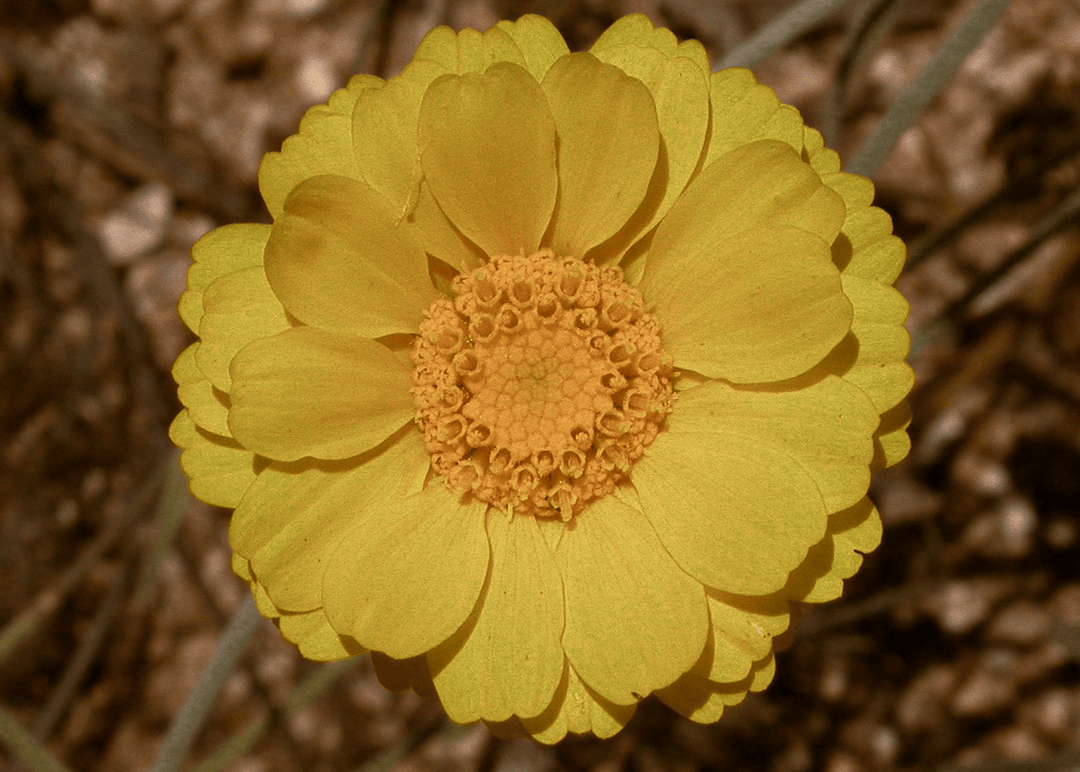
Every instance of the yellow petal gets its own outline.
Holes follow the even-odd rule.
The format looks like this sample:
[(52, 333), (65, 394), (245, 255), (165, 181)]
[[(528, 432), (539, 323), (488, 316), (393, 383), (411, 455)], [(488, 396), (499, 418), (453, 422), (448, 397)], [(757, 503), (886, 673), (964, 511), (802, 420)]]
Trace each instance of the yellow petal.
[(790, 576), (785, 591), (789, 598), (809, 603), (826, 602), (838, 598), (843, 592), (843, 580), (855, 575), (862, 563), (863, 555), (872, 551), (880, 544), (882, 529), (881, 521), (877, 511), (867, 497), (846, 510), (831, 514), (826, 537), (808, 553), (807, 559)]
[(232, 383), (228, 367), (236, 353), (250, 342), (289, 329), (290, 325), (284, 310), (268, 284), (263, 267), (259, 265), (227, 274), (215, 280), (207, 287), (202, 296), (204, 311), (199, 324), (200, 345), (195, 354), (195, 362), (215, 388), (228, 393)]
[(570, 52), (562, 36), (554, 25), (545, 17), (532, 14), (522, 15), (517, 21), (500, 21), (495, 25), (513, 39), (524, 58), (526, 68), (538, 82), (542, 81), (551, 65), (559, 58)]
[(270, 600), (263, 587), (256, 580), (249, 583), (257, 610), (263, 617), (273, 620), (279, 617), (280, 613)]
[(227, 424), (228, 406), (228, 395), (214, 388), (195, 363), (195, 352), (200, 344), (196, 342), (184, 349), (178, 357), (172, 369), (172, 375), (178, 386), (178, 394), (180, 401), (188, 411), (190, 418), (200, 427), (219, 436), (232, 437)]
[(457, 32), (446, 26), (439, 26), (427, 33), (420, 43), (414, 56), (414, 60), (429, 60), (438, 63), (451, 73), (458, 74), (483, 72), (490, 66), (498, 62), (511, 62), (522, 67), (526, 66), (526, 60), (510, 33), (497, 26), (482, 32), (469, 28)]
[(780, 103), (772, 89), (759, 84), (749, 69), (729, 68), (711, 74), (710, 102), (712, 110), (712, 124), (711, 137), (705, 161), (706, 166), (729, 151), (762, 139), (778, 140), (799, 152), (803, 147), (804, 126), (798, 111), (791, 107)]
[(481, 251), (454, 228), (435, 202), (422, 175), (418, 145), (418, 119), (423, 96), (433, 81), (449, 71), (437, 62), (420, 59), (408, 64), (400, 75), (386, 82), (382, 88), (367, 90), (360, 94), (353, 113), (353, 152), (363, 177), (388, 203), (396, 224), (412, 230), (414, 241), (435, 256), (460, 270), (472, 269), (482, 262)]
[(675, 365), (712, 378), (723, 378), (740, 384), (779, 381), (804, 373), (823, 359), (847, 334), (852, 320), (852, 306), (843, 293), (840, 275), (831, 261), (827, 245), (817, 237), (797, 228), (763, 229), (727, 237), (705, 246), (695, 237), (706, 229), (665, 237), (660, 247), (656, 246), (667, 223), (665, 219), (647, 261), (640, 288), (662, 326), (665, 350), (674, 358)]
[(739, 704), (744, 700), (752, 682), (752, 675), (736, 682), (716, 683), (694, 673), (687, 673), (670, 686), (657, 692), (659, 699), (672, 709), (695, 722), (706, 724), (717, 722), (726, 708)]
[(847, 212), (853, 212), (861, 208), (870, 207), (874, 197), (874, 186), (872, 181), (859, 175), (841, 172), (819, 173), (823, 183), (838, 193), (844, 200)]
[(474, 608), (488, 572), (489, 548), (484, 526), (485, 505), (477, 503), (464, 505), (439, 481), (435, 481), (420, 493), (398, 499), (375, 511), (347, 531), (324, 576), (323, 595), (326, 612), (335, 629), (357, 640), (362, 645), (400, 660), (421, 654), (443, 642), (462, 625)]
[(235, 575), (247, 582), (251, 582), (253, 579), (250, 569), (249, 561), (245, 558), (235, 553), (231, 554), (231, 567)]
[(359, 94), (352, 115), (352, 150), (363, 179), (386, 200), (395, 216), (399, 218), (407, 210), (421, 176), (417, 143), (417, 127), (421, 102), (427, 89), (435, 79), (449, 71), (435, 62), (419, 60), (408, 64), (400, 75), (386, 82), (380, 87), (365, 90)]
[(838, 173), (841, 169), (841, 161), (838, 153), (830, 149), (824, 147), (824, 136), (818, 131), (804, 125), (803, 136), (803, 155), (815, 170), (822, 175)]
[(901, 240), (892, 234), (892, 219), (887, 213), (876, 207), (865, 207), (849, 212), (843, 226), (842, 237), (847, 239), (851, 256), (846, 263), (841, 263), (843, 271), (847, 274), (874, 280), (891, 285), (898, 276), (906, 259), (906, 248)]
[(771, 682), (775, 674), (775, 666), (776, 668), (775, 656), (770, 655), (755, 665), (751, 675), (751, 680), (749, 691), (757, 693), (764, 690)]
[(541, 88), (528, 72), (517, 65), (501, 62), (493, 65), (482, 75), (443, 76), (429, 88), (422, 103), (420, 118), (421, 167), (441, 208), (459, 230), (490, 255), (530, 253), (536, 250), (550, 219), (557, 192), (554, 123)]
[(540, 742), (550, 745), (560, 741), (569, 733), (580, 734), (592, 733), (599, 738), (605, 739), (614, 735), (626, 725), (635, 712), (636, 702), (629, 705), (617, 705), (586, 686), (573, 668), (567, 665), (564, 677), (557, 690), (551, 704), (545, 712), (534, 718), (524, 719), (520, 722), (525, 732)]
[(180, 464), (187, 477), (190, 491), (198, 499), (208, 504), (229, 508), (236, 507), (247, 489), (255, 479), (255, 455), (232, 440), (214, 435), (198, 428), (185, 410), (179, 413), (170, 426), (169, 436), (173, 443), (182, 448)]
[(821, 178), (788, 146), (775, 140), (762, 140), (738, 148), (722, 156), (702, 170), (675, 204), (658, 230), (650, 255), (685, 228), (693, 227), (695, 232), (689, 242), (700, 249), (721, 239), (759, 228), (797, 227), (815, 235), (828, 244), (835, 239), (845, 221), (846, 207), (842, 197), (822, 183)]
[(635, 466), (631, 477), (647, 518), (653, 524), (665, 548), (685, 571), (707, 586), (735, 594), (766, 595), (783, 588), (789, 572), (802, 562), (809, 548), (824, 537), (828, 511), (813, 478), (795, 457), (772, 445), (752, 441), (736, 433), (677, 430), (671, 427), (659, 435)]
[(364, 91), (382, 86), (382, 79), (369, 75), (358, 75), (353, 77), (345, 88), (334, 92), (326, 105), (317, 106), (308, 110), (301, 121), (297, 133), (285, 141), (280, 152), (268, 153), (261, 162), (258, 173), (258, 185), (271, 215), (275, 219), (281, 214), (286, 198), (297, 184), (307, 178), (327, 174), (339, 175), (361, 180), (360, 171), (352, 152), (353, 142), (351, 131), (353, 110), (357, 100)]
[(262, 265), (264, 248), (270, 232), (270, 226), (262, 224), (231, 224), (214, 229), (196, 241), (191, 250), (193, 262), (187, 273), (187, 288), (179, 300), (178, 309), (181, 318), (192, 332), (198, 333), (203, 310), (202, 294), (213, 281), (223, 276), (243, 269)]
[(234, 552), (250, 559), (250, 568), (279, 609), (296, 613), (322, 607), (322, 578), (331, 556), (347, 529), (396, 498), (420, 492), (428, 466), (428, 455), (417, 430), (411, 429), (374, 451), (343, 464), (306, 465), (271, 463), (261, 472), (236, 509), (229, 527), (230, 544)]
[(486, 259), (486, 254), (481, 249), (466, 238), (449, 220), (436, 201), (426, 180), (421, 180), (415, 204), (405, 222), (415, 230), (416, 238), (427, 252), (462, 272), (470, 271), (482, 265)]
[(656, 109), (661, 142), (661, 150), (654, 173), (642, 205), (618, 235), (592, 253), (591, 258), (602, 263), (620, 256), (641, 234), (646, 233), (664, 217), (676, 199), (683, 191), (701, 159), (709, 121), (709, 107), (707, 71), (703, 72), (696, 63), (684, 57), (667, 58), (656, 49), (639, 46), (619, 46), (596, 52), (598, 58), (621, 69), (644, 83), (652, 96)]
[(753, 664), (770, 654), (774, 637), (786, 630), (790, 621), (788, 600), (784, 593), (755, 597), (740, 596), (709, 590), (707, 594), (710, 615), (711, 633), (703, 658), (695, 666), (692, 671), (715, 682), (736, 682), (750, 674)]
[(505, 513), (492, 509), (486, 516), (492, 559), (488, 581), (470, 620), (448, 640), (428, 653), (428, 661), (441, 701), (450, 719), (458, 723), (470, 723), (478, 720), (503, 721), (514, 715), (534, 718), (547, 708), (562, 677), (565, 660), (560, 642), (563, 626), (563, 591), (558, 569), (533, 517), (507, 518)]
[(842, 195), (847, 205), (847, 216), (841, 233), (834, 246), (834, 258), (840, 268), (846, 273), (888, 284), (895, 282), (906, 259), (906, 249), (902, 241), (893, 235), (891, 218), (882, 210), (870, 206), (873, 196), (873, 183), (857, 175), (840, 173), (841, 164), (838, 154), (824, 147), (823, 138), (819, 132), (807, 127), (804, 131), (804, 156), (826, 184)]
[(247, 448), (275, 460), (292, 461), (309, 456), (322, 459), (345, 459), (375, 447), (412, 419), (416, 409), (410, 392), (411, 380), (409, 371), (388, 348), (375, 341), (325, 332), (312, 328), (297, 328), (252, 342), (235, 356), (231, 365), (232, 383), (229, 424), (234, 436)]
[(402, 659), (395, 659), (377, 651), (371, 651), (371, 662), (377, 679), (381, 685), (389, 691), (402, 692), (411, 689), (420, 697), (431, 699), (438, 698), (425, 656), (419, 656)]
[(545, 240), (557, 254), (581, 256), (620, 230), (642, 201), (654, 171), (660, 146), (656, 110), (649, 91), (642, 82), (586, 53), (575, 53), (561, 58), (549, 69), (542, 86), (549, 103), (559, 141), (558, 148), (559, 192), (549, 233)]
[(739, 443), (749, 455), (764, 446), (795, 459), (814, 480), (829, 512), (840, 511), (858, 502), (865, 494), (870, 482), (869, 465), (873, 457), (872, 436), (879, 423), (879, 416), (872, 403), (860, 389), (834, 376), (828, 376), (818, 382), (794, 391), (761, 392), (734, 388), (721, 382), (710, 382), (682, 393), (668, 422), (668, 431), (680, 434), (715, 433), (731, 444)]
[(669, 30), (657, 27), (643, 14), (631, 14), (618, 20), (605, 31), (590, 50), (600, 60), (614, 65), (646, 84), (656, 105), (661, 138), (661, 151), (654, 176), (642, 205), (624, 230), (589, 256), (596, 262), (604, 263), (619, 259), (640, 235), (649, 231), (666, 213), (701, 161), (710, 118), (709, 91), (710, 63), (705, 49), (698, 41), (690, 40), (680, 43)]
[(365, 183), (343, 177), (324, 176), (307, 179), (296, 186), (285, 203), (284, 212), (275, 223), (266, 247), (265, 268), (269, 284), (286, 309), (300, 321), (327, 331), (347, 333), (374, 338), (392, 333), (417, 333), (424, 309), (437, 294), (429, 278), (427, 258), (404, 230), (395, 224), (395, 216), (385, 209), (385, 200)]
[(911, 408), (907, 402), (903, 402), (881, 415), (881, 424), (875, 436), (875, 457), (872, 466), (874, 472), (894, 465), (906, 457), (911, 447), (911, 443), (907, 430), (912, 418)]
[(566, 625), (563, 642), (567, 657), (584, 682), (603, 697), (617, 704), (630, 704), (673, 682), (699, 658), (704, 646), (708, 624), (703, 588), (676, 566), (641, 513), (611, 495), (597, 500), (572, 520), (554, 552), (563, 578), (566, 601)]
[(329, 623), (321, 608), (309, 612), (294, 614), (283, 613), (276, 621), (283, 636), (295, 645), (306, 659), (322, 662), (337, 661), (364, 653), (365, 649), (349, 639), (339, 636)]
[(729, 153), (702, 171), (673, 205), (652, 239), (640, 286), (664, 328), (665, 347), (676, 359), (676, 364), (706, 375), (742, 382), (778, 380), (797, 375), (820, 361), (847, 333), (852, 315), (827, 245), (839, 231), (845, 212), (843, 198), (822, 184), (820, 178), (787, 145), (768, 139)]
[(858, 341), (858, 355), (856, 361), (843, 375), (844, 380), (855, 384), (869, 396), (879, 413), (884, 413), (898, 404), (910, 391), (914, 384), (914, 373), (911, 367), (904, 361), (910, 349), (910, 337), (904, 326), (909, 310), (908, 303), (896, 288), (871, 280), (844, 273), (842, 279), (845, 293), (853, 304), (854, 314), (851, 329)]
[(668, 29), (655, 27), (650, 19), (643, 14), (635, 13), (620, 18), (603, 32), (590, 50), (594, 54), (603, 59), (602, 55), (614, 50), (636, 47), (648, 47), (657, 50), (667, 58), (685, 58), (691, 61), (703, 74), (708, 75), (711, 69), (707, 53), (703, 45), (695, 39), (679, 42), (674, 34)]
[(883, 450), (884, 462), (884, 467), (891, 467), (903, 460), (911, 450), (911, 441), (906, 428), (882, 435), (877, 438)]

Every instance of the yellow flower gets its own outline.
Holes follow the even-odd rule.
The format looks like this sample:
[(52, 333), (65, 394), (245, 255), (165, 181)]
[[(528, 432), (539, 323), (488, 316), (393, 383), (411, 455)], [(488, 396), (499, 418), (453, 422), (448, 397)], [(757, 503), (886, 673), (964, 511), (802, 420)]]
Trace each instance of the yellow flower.
[(234, 511), (230, 532), (235, 572), (249, 582), (260, 610), (310, 659), (333, 660), (369, 650), (384, 685), (438, 695), (450, 718), (553, 742), (570, 732), (611, 736), (649, 693), (696, 721), (709, 722), (772, 679), (772, 638), (787, 628), (790, 602), (832, 600), (880, 538), (880, 517), (866, 496), (871, 474), (907, 453), (907, 304), (893, 287), (905, 254), (867, 180), (841, 172), (837, 154), (745, 69), (711, 73), (705, 51), (636, 15), (617, 21), (587, 53), (571, 53), (551, 23), (532, 15), (479, 32), (433, 29), (401, 75), (387, 81), (363, 74), (307, 114), (296, 135), (263, 161), (258, 180), (274, 224), (222, 226), (198, 242), (179, 312), (198, 338), (173, 368), (184, 409), (171, 427), (194, 495)]

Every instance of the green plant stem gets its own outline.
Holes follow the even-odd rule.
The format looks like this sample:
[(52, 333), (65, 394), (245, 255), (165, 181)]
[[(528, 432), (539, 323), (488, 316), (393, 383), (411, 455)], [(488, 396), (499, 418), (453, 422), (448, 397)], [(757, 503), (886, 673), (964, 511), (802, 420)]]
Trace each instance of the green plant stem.
[(178, 449), (166, 454), (163, 488), (158, 503), (155, 519), (155, 531), (137, 580), (134, 595), (135, 608), (141, 610), (149, 604), (156, 581), (158, 571), (165, 556), (171, 548), (176, 534), (182, 524), (186, 508), (190, 500), (186, 478), (180, 466)]
[[(190, 772), (222, 772), (230, 767), (234, 761), (250, 750), (276, 719), (272, 716), (255, 721), (225, 741), (207, 758)], [(353, 669), (358, 658), (354, 658), (329, 664), (320, 667), (297, 686), (289, 696), (281, 712), (288, 713), (302, 709), (330, 686)]]
[(106, 643), (108, 633), (121, 611), (131, 572), (125, 564), (113, 581), (112, 585), (93, 618), (88, 631), (82, 638), (76, 651), (65, 667), (61, 678), (31, 726), (32, 733), (37, 737), (47, 739), (77, 694), (80, 685)]
[(153, 768), (153, 772), (178, 772), (189, 749), (221, 689), (230, 675), (234, 666), (244, 652), (257, 627), (259, 615), (252, 600), (248, 597), (237, 611), (222, 635), (213, 659), (206, 668), (167, 732), (161, 751)]
[(68, 768), (55, 759), (30, 733), (9, 714), (0, 708), (0, 742), (9, 749), (13, 756), (36, 772), (71, 772)]
[(160, 484), (160, 480), (156, 478), (148, 481), (125, 510), (125, 514), (108, 525), (104, 531), (98, 535), (52, 585), (39, 593), (34, 600), (0, 630), (0, 664), (4, 661), (23, 640), (33, 633), (55, 612), (91, 569), (97, 566), (102, 557), (129, 528), (130, 524), (143, 512), (143, 507)]
[(730, 67), (753, 67), (772, 54), (811, 29), (827, 16), (846, 4), (850, 0), (803, 0), (765, 26), (759, 31), (734, 49), (726, 54), (719, 65), (720, 69)]
[(937, 51), (924, 69), (898, 98), (848, 166), (848, 171), (872, 178), (888, 157), (902, 134), (915, 123), (923, 111), (937, 95), (971, 52), (980, 44), (992, 27), (996, 25), (1009, 5), (1010, 0), (980, 0), (951, 36)]
[(869, 54), (881, 41), (895, 22), (902, 0), (864, 0), (845, 33), (841, 46), (842, 52), (838, 60), (835, 76), (826, 96), (821, 122), (821, 130), (827, 146), (834, 147), (840, 146), (840, 136), (846, 105), (847, 92), (856, 72)]

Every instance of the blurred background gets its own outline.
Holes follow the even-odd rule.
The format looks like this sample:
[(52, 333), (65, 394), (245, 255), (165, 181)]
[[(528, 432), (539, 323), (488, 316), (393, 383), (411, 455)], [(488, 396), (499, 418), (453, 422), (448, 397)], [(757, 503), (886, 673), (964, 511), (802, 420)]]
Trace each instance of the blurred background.
[[(916, 386), (911, 458), (874, 481), (886, 535), (840, 601), (804, 610), (770, 688), (729, 711), (717, 726), (697, 726), (649, 699), (613, 741), (574, 737), (553, 748), (446, 724), (437, 706), (380, 688), (366, 659), (327, 670), (306, 662), (262, 621), (188, 754), (184, 769), (268, 772), (363, 770), (753, 770), (851, 772), (878, 770), (1064, 770), (1080, 768), (1080, 128), (1080, 1), (1016, 0), (876, 173), (877, 204), (889, 211), (913, 255), (899, 285), (910, 300)], [(793, 4), (781, 0), (0, 0), (0, 767), (25, 770), (3, 747), (24, 728), (71, 771), (150, 770), (170, 724), (207, 665), (247, 589), (228, 571), (227, 515), (182, 496), (166, 428), (179, 407), (168, 370), (190, 338), (174, 312), (194, 240), (218, 224), (268, 220), (254, 187), (258, 159), (294, 131), (303, 112), (359, 71), (391, 77), (408, 61), (422, 34), (438, 23), (479, 28), (532, 11), (551, 17), (574, 49), (586, 48), (616, 17), (636, 11), (706, 45), (715, 64)], [(973, 0), (856, 0), (840, 6), (755, 66), (754, 71), (849, 160), (888, 108), (975, 5)]]

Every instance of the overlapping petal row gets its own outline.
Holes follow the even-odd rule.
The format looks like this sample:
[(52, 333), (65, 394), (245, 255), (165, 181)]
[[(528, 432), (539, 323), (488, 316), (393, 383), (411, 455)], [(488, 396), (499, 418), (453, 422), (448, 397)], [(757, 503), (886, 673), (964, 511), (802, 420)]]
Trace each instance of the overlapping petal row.
[[(704, 49), (634, 15), (616, 22), (587, 53), (572, 53), (548, 21), (529, 15), (482, 32), (435, 29), (401, 75), (388, 81), (361, 75), (305, 116), (298, 133), (263, 161), (258, 179), (273, 225), (225, 225), (198, 241), (179, 312), (198, 338), (173, 368), (184, 409), (171, 428), (196, 497), (235, 510), (230, 529), (234, 571), (250, 584), (259, 608), (308, 658), (332, 661), (369, 650), (382, 683), (438, 696), (451, 718), (554, 743), (568, 732), (615, 734), (649, 693), (694, 720), (708, 722), (771, 680), (774, 638), (787, 628), (790, 602), (832, 600), (880, 538), (880, 519), (866, 495), (871, 473), (907, 454), (907, 305), (893, 287), (905, 254), (867, 180), (841, 172), (838, 156), (746, 69), (711, 73)], [(429, 475), (429, 455), (413, 420), (410, 348), (428, 304), (448, 291), (450, 279), (498, 255), (528, 255), (540, 250), (622, 268), (662, 325), (663, 345), (683, 374), (667, 424), (615, 494), (594, 501), (572, 519), (516, 516), (470, 500)]]

